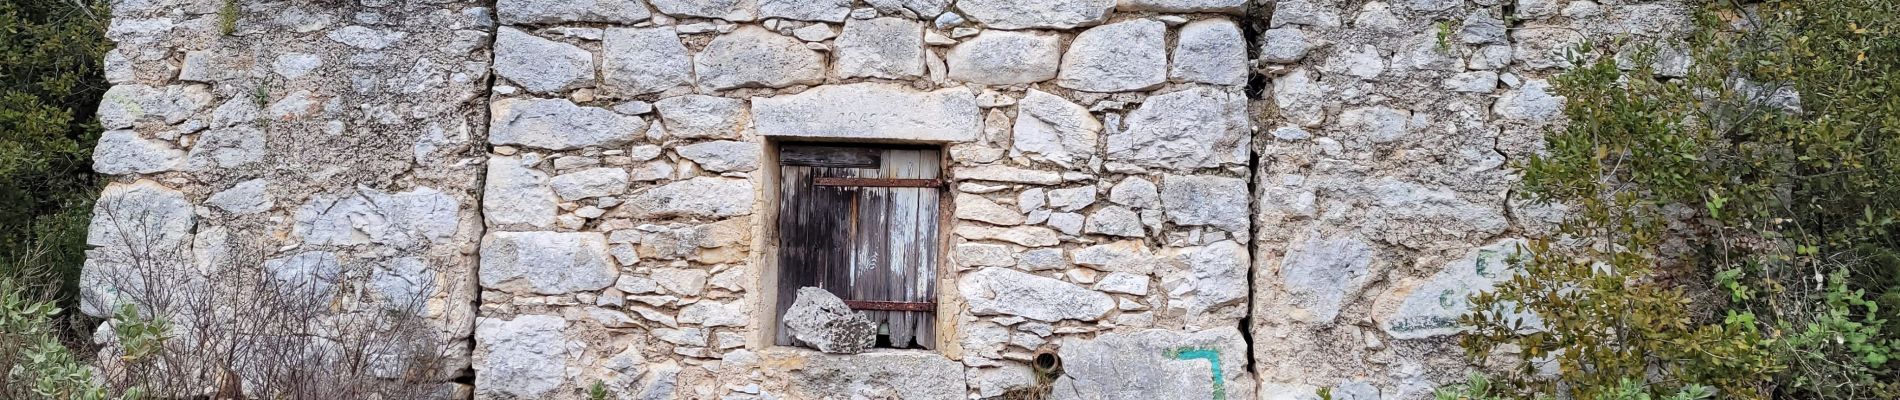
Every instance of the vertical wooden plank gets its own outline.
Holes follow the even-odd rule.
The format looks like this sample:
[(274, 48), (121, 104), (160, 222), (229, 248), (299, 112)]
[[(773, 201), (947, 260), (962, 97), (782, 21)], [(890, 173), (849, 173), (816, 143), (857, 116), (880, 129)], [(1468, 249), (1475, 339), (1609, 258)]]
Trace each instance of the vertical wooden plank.
[[(919, 238), (912, 246), (920, 250), (915, 268), (908, 276), (912, 291), (908, 301), (935, 301), (939, 254), (939, 208), (943, 193), (939, 191), (920, 189), (915, 225)], [(921, 347), (934, 350), (936, 334), (935, 318), (939, 314), (934, 312), (913, 312), (912, 324), (917, 342)], [(918, 178), (940, 178), (941, 157), (936, 150), (922, 150), (918, 159)]]
[[(899, 301), (917, 301), (911, 280), (920, 261), (919, 235), (921, 227), (917, 225), (919, 198), (928, 190), (933, 196), (936, 191), (922, 188), (892, 188), (891, 238), (888, 244), (892, 262), (889, 266), (890, 276), (884, 283), (890, 292), (889, 299)], [(885, 178), (920, 178), (920, 152), (916, 150), (891, 150), (886, 152), (884, 167)], [(914, 341), (916, 312), (892, 312), (888, 320), (891, 327), (890, 337), (895, 347), (910, 347)]]
[[(857, 192), (855, 210), (859, 217), (854, 227), (857, 233), (849, 244), (853, 258), (850, 268), (852, 275), (852, 290), (839, 295), (848, 300), (881, 300), (885, 294), (884, 285), (880, 284), (885, 274), (883, 266), (889, 262), (884, 251), (888, 228), (891, 222), (888, 217), (888, 206), (889, 188), (875, 187), (860, 187)], [(881, 327), (887, 312), (866, 310), (862, 312)], [(854, 177), (876, 177), (879, 169), (864, 169), (857, 172)]]
[(791, 345), (790, 336), (785, 327), (782, 317), (794, 298), (796, 289), (809, 284), (815, 277), (810, 269), (813, 265), (809, 244), (805, 237), (809, 232), (805, 226), (807, 214), (797, 211), (808, 199), (800, 188), (809, 182), (810, 167), (783, 166), (780, 171), (779, 189), (778, 228), (780, 235), (780, 244), (778, 262), (778, 293), (775, 306), (780, 319), (776, 324), (774, 343), (778, 345)]
[[(851, 225), (857, 188), (814, 186), (811, 181), (817, 177), (855, 177), (867, 169), (794, 166), (782, 166), (781, 170), (778, 226), (780, 238), (778, 294), (776, 301), (777, 314), (782, 316), (795, 299), (797, 288), (810, 286), (819, 287), (838, 293), (850, 288), (851, 236), (856, 227)], [(781, 345), (791, 345), (781, 318), (774, 342)]]

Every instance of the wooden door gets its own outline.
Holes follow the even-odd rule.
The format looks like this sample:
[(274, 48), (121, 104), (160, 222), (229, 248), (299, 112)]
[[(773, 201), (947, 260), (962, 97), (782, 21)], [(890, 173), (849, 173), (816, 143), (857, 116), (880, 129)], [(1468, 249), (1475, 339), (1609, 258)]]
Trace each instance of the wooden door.
[[(939, 150), (932, 148), (908, 147), (824, 146), (786, 144), (780, 150), (778, 229), (779, 249), (777, 315), (783, 316), (801, 287), (814, 286), (828, 290), (880, 324), (880, 345), (899, 348), (934, 348), (936, 280), (939, 241), (938, 222), (941, 191)], [(781, 319), (775, 341), (780, 345), (792, 345)]]

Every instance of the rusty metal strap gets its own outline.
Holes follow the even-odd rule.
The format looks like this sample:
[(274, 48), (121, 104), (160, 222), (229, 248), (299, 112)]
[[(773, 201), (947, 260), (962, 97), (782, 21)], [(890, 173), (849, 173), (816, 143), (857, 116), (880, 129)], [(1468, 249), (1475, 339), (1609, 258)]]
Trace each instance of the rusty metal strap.
[(856, 310), (893, 311), (914, 311), (935, 312), (937, 303), (931, 302), (876, 301), (845, 300), (846, 305), (850, 308)]
[(941, 179), (900, 179), (878, 178), (854, 178), (820, 177), (814, 179), (814, 184), (818, 186), (840, 186), (863, 187), (907, 187), (940, 188), (945, 185)]

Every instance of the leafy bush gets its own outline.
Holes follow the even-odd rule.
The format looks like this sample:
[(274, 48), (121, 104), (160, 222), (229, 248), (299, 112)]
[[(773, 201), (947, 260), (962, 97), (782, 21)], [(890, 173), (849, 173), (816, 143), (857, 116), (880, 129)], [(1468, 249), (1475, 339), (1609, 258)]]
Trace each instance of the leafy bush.
[[(1745, 9), (1715, 8), (1699, 17), (1701, 29), (1674, 47), (1684, 49), (1692, 62), (1686, 77), (1659, 76), (1653, 64), (1668, 43), (1623, 44), (1625, 49), (1648, 48), (1624, 59), (1577, 60), (1580, 67), (1556, 78), (1571, 123), (1547, 136), (1547, 153), (1525, 163), (1524, 193), (1537, 202), (1565, 204), (1570, 214), (1551, 237), (1534, 241), (1519, 264), (1524, 273), (1473, 299), (1477, 311), (1463, 319), (1475, 330), (1461, 340), (1474, 358), (1514, 353), (1516, 365), (1499, 378), (1501, 396), (1597, 398), (1638, 395), (1665, 398), (1705, 385), (1724, 398), (1900, 398), (1900, 326), (1890, 323), (1900, 305), (1900, 242), (1895, 227), (1900, 211), (1900, 41), (1900, 4), (1878, 0), (1814, 0), (1755, 3)], [(1518, 311), (1537, 313), (1545, 325), (1526, 328), (1514, 317)]]
[(92, 115), (108, 85), (103, 77), (101, 60), (110, 46), (104, 35), (107, 13), (103, 0), (13, 0), (0, 3), (0, 261), (0, 268), (11, 266), (48, 267), (50, 281), (32, 283), (66, 289), (60, 293), (70, 293), (83, 259), (85, 223), (91, 200), (98, 192), (97, 179), (90, 169), (89, 154), (101, 131)]

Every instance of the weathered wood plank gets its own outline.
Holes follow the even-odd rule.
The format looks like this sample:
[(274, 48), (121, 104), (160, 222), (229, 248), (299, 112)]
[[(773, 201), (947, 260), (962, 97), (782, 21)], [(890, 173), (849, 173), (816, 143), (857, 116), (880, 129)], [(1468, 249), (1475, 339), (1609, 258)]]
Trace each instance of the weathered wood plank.
[[(925, 191), (919, 194), (915, 227), (918, 232), (919, 240), (911, 245), (921, 253), (916, 257), (920, 262), (916, 264), (909, 281), (913, 290), (910, 301), (936, 302), (936, 286), (939, 270), (938, 266), (941, 241), (939, 225), (941, 192)], [(938, 314), (934, 308), (927, 311), (912, 312), (914, 319), (912, 323), (917, 343), (923, 348), (934, 349), (936, 342), (936, 329), (935, 318)], [(941, 156), (937, 150), (926, 150), (919, 153), (919, 177), (939, 178), (941, 170)]]
[(780, 164), (788, 166), (803, 166), (849, 168), (878, 168), (880, 164), (881, 150), (866, 147), (826, 146), (798, 145), (789, 144), (781, 146), (780, 157)]
[(890, 178), (817, 178), (814, 183), (819, 186), (844, 186), (867, 187), (907, 187), (930, 188), (941, 188), (945, 186), (943, 181), (939, 179), (912, 179)]
[(938, 304), (934, 302), (879, 301), (865, 300), (845, 300), (846, 305), (852, 309), (857, 310), (903, 311), (934, 311)]

